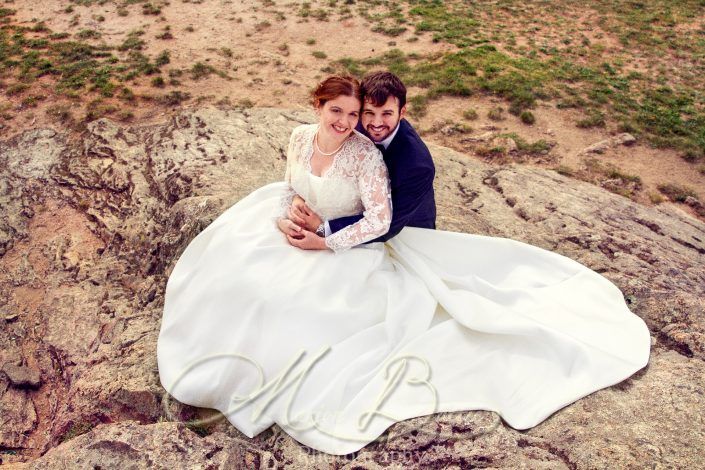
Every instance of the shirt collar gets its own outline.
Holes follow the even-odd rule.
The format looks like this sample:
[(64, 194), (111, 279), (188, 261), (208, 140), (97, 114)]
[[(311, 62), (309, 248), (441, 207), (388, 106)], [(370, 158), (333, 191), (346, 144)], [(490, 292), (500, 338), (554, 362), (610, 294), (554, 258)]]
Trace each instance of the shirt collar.
[(374, 144), (378, 145), (382, 145), (384, 147), (385, 151), (391, 143), (399, 129), (401, 122), (401, 118), (395, 129), (391, 132), (389, 136), (382, 141), (381, 142), (377, 142)]

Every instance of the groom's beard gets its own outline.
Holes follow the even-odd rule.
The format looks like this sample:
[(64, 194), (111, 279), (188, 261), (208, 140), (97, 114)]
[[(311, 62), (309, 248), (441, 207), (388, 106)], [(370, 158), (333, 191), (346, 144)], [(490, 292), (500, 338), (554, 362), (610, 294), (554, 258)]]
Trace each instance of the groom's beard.
[(374, 130), (372, 125), (367, 125), (365, 129), (374, 142), (380, 142), (389, 136), (391, 129), (387, 126), (381, 126), (376, 128), (376, 131)]

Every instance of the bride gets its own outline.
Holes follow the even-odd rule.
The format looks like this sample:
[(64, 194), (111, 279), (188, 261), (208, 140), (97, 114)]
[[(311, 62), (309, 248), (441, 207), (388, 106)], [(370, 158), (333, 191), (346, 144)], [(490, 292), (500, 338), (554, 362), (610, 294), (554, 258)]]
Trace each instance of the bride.
[[(163, 318), (157, 348), (160, 381), (169, 394), (184, 404), (217, 409), (244, 434), (252, 438), (275, 423), (300, 443), (328, 453), (341, 455), (359, 450), (397, 421), (436, 413), (465, 410), (489, 410), (498, 413), (508, 425), (519, 430), (533, 427), (561, 408), (594, 391), (618, 383), (647, 364), (651, 340), (644, 322), (629, 311), (618, 288), (605, 278), (567, 257), (509, 239), (408, 227), (384, 243), (376, 240), (390, 229), (393, 209), (388, 173), (381, 153), (369, 139), (355, 130), (363, 101), (356, 79), (330, 76), (317, 87), (313, 97), (320, 122), (295, 128), (289, 141), (285, 181), (262, 186), (224, 212), (192, 241), (178, 260), (167, 283)], [(361, 214), (355, 221), (324, 238), (287, 218), (295, 194), (325, 221)]]

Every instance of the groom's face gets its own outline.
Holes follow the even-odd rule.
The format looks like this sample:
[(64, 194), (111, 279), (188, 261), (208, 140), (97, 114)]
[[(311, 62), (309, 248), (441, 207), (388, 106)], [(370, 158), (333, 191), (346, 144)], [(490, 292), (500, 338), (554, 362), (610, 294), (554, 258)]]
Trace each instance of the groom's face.
[(390, 95), (385, 103), (379, 106), (376, 106), (366, 100), (364, 102), (361, 120), (363, 127), (374, 142), (381, 142), (395, 129), (399, 122), (404, 116), (406, 111), (406, 105), (400, 109), (398, 98)]

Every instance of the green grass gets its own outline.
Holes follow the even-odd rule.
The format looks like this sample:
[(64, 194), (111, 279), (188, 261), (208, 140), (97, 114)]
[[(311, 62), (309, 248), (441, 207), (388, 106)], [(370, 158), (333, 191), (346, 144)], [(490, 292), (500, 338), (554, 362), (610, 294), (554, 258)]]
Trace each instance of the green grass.
[(531, 111), (525, 110), (523, 111), (522, 111), (519, 117), (524, 124), (530, 125), (534, 124), (536, 119), (534, 115)]
[(95, 427), (94, 423), (87, 421), (77, 421), (79, 422), (72, 423), (69, 427), (60, 438), (59, 441), (63, 443), (90, 431)]
[(386, 36), (395, 37), (400, 35), (407, 31), (407, 28), (403, 26), (387, 26), (379, 24), (372, 28), (372, 31), (386, 35)]
[(512, 132), (513, 133), (500, 134), (500, 137), (504, 137), (511, 138), (516, 143), (517, 149), (517, 153), (520, 155), (536, 156), (546, 154), (552, 149), (553, 145), (545, 140), (541, 139), (533, 142), (529, 142), (521, 137), (517, 134)]
[(469, 109), (463, 112), (463, 117), (467, 120), (476, 120), (480, 117), (475, 109)]
[(143, 4), (142, 9), (142, 13), (145, 15), (157, 15), (161, 14), (161, 9), (158, 7), (148, 2), (148, 3)]
[(108, 115), (112, 114), (118, 110), (118, 109), (115, 105), (103, 102), (101, 99), (97, 99), (88, 103), (86, 110), (85, 121), (87, 122), (95, 120)]
[(117, 97), (121, 100), (130, 103), (136, 101), (136, 97), (131, 89), (127, 87), (122, 87), (119, 92)]
[(179, 105), (183, 102), (188, 100), (192, 97), (189, 93), (176, 90), (159, 97), (157, 100), (159, 103), (169, 106), (175, 106)]
[(630, 182), (635, 183), (641, 186), (642, 180), (638, 175), (631, 175), (627, 174), (616, 168), (612, 167), (607, 170), (606, 174), (609, 178), (622, 180), (626, 182)]
[[(41, 23), (37, 23), (31, 30), (35, 34), (32, 38), (26, 35), (28, 29), (10, 24), (0, 28), (0, 75), (16, 80), (5, 89), (5, 95), (19, 95), (30, 89), (39, 77), (49, 75), (54, 77), (54, 89), (57, 93), (77, 98), (86, 91), (94, 93), (100, 97), (112, 97), (120, 88), (121, 82), (145, 75), (151, 75), (159, 72), (159, 67), (168, 63), (168, 52), (163, 52), (155, 61), (140, 52), (145, 43), (139, 38), (144, 33), (140, 31), (131, 31), (123, 42), (117, 46), (105, 45), (92, 45), (82, 40), (99, 38), (100, 34), (93, 30), (85, 29), (78, 32), (74, 41), (67, 36), (53, 33)], [(87, 110), (89, 118), (105, 114), (105, 109), (94, 103), (89, 103)], [(33, 107), (43, 94), (35, 93), (24, 98), (23, 105)], [(4, 16), (13, 15), (5, 11)]]
[(75, 34), (78, 39), (98, 39), (102, 36), (101, 35), (98, 31), (89, 29), (84, 29)]
[(667, 184), (661, 184), (656, 187), (661, 193), (665, 195), (670, 199), (676, 202), (684, 202), (688, 197), (692, 197), (697, 199), (697, 193), (692, 189), (687, 186), (669, 183)]
[(495, 158), (502, 157), (506, 154), (506, 149), (501, 146), (481, 146), (475, 149), (475, 153), (480, 156), (486, 158)]
[(46, 114), (62, 123), (70, 121), (72, 119), (72, 115), (68, 106), (66, 105), (53, 105), (46, 109)]
[(505, 119), (503, 107), (494, 107), (488, 111), (487, 117), (491, 120), (496, 121), (500, 121)]
[(662, 50), (672, 49), (692, 50), (698, 46), (687, 40), (689, 35), (682, 35), (674, 34), (673, 29), (677, 24), (691, 22), (697, 19), (705, 6), (701, 0), (642, 1), (638, 2), (626, 0), (599, 0), (592, 2), (595, 9), (603, 14), (602, 25), (609, 31), (617, 34), (621, 43), (626, 46), (647, 46)]
[(597, 184), (614, 193), (631, 199), (635, 199), (642, 189), (643, 185), (641, 178), (637, 175), (631, 175), (610, 164), (604, 164), (596, 158), (592, 157), (583, 160), (586, 169), (579, 171), (574, 175), (580, 179)]
[(550, 93), (545, 88), (545, 83), (552, 78), (552, 71), (541, 62), (524, 59), (514, 59), (498, 51), (492, 46), (480, 46), (438, 56), (418, 57), (404, 54), (401, 50), (395, 49), (377, 58), (357, 61), (347, 57), (337, 62), (351, 73), (366, 71), (370, 66), (386, 65), (389, 70), (399, 75), (408, 86), (414, 86), (426, 89), (426, 95), (430, 100), (442, 96), (468, 96), (478, 93), (487, 93), (502, 96), (508, 99), (512, 110), (518, 114), (525, 109), (532, 107), (537, 99), (550, 97)]
[[(507, 99), (509, 112), (528, 124), (535, 122), (531, 110), (539, 100), (554, 102), (558, 108), (573, 108), (582, 111), (583, 117), (576, 120), (577, 127), (588, 128), (613, 126), (637, 135), (656, 147), (678, 149), (687, 160), (697, 161), (705, 159), (705, 77), (701, 64), (705, 61), (705, 26), (702, 22), (703, 0), (645, 0), (638, 2), (631, 0), (600, 0), (579, 6), (578, 11), (591, 15), (599, 28), (618, 37), (624, 51), (609, 50), (602, 41), (603, 33), (593, 27), (593, 40), (575, 30), (580, 24), (565, 16), (565, 10), (576, 11), (575, 4), (564, 1), (527, 3), (514, 0), (495, 2), (476, 2), (428, 0), (408, 0), (395, 4), (379, 1), (367, 1), (359, 6), (358, 13), (370, 22), (371, 31), (384, 33), (390, 27), (413, 29), (416, 36), (455, 45), (455, 51), (415, 58), (397, 49), (368, 59), (341, 58), (334, 63), (336, 69), (359, 76), (374, 68), (384, 67), (397, 74), (410, 86), (423, 89), (415, 100), (416, 115), (422, 115), (429, 101), (444, 96), (496, 95)], [(624, 66), (637, 55), (648, 59), (655, 66), (644, 71), (631, 70)], [(661, 62), (673, 55), (679, 61), (677, 68)], [(505, 20), (519, 26), (512, 30), (504, 26)], [(516, 46), (520, 34), (528, 45)], [(693, 28), (675, 28), (690, 22)]]
[[(430, 102), (444, 96), (464, 97), (481, 95), (500, 96), (507, 101), (502, 107), (530, 126), (535, 120), (532, 110), (539, 101), (552, 103), (558, 108), (575, 110), (577, 127), (627, 131), (656, 147), (677, 149), (688, 161), (705, 162), (705, 49), (704, 0), (600, 0), (579, 4), (563, 0), (533, 2), (502, 0), (495, 2), (470, 2), (459, 0), (408, 0), (397, 2), (378, 0), (303, 2), (288, 6), (300, 22), (335, 21), (355, 15), (366, 21), (370, 29), (386, 36), (446, 43), (453, 46), (443, 52), (419, 56), (396, 49), (365, 58), (336, 57), (332, 64), (322, 64), (326, 73), (341, 71), (360, 76), (372, 69), (386, 68), (400, 76), (413, 91), (409, 99), (411, 114), (423, 116)], [(152, 59), (142, 54), (145, 44), (142, 30), (130, 32), (119, 45), (93, 46), (83, 41), (98, 39), (98, 32), (88, 29), (78, 30), (71, 41), (65, 34), (52, 33), (41, 20), (22, 27), (13, 24), (15, 12), (9, 8), (0, 8), (0, 72), (6, 85), (5, 93), (31, 93), (21, 88), (48, 74), (55, 78), (59, 90), (74, 97), (87, 88), (107, 97), (120, 88), (121, 82), (156, 73), (168, 62), (168, 55)], [(148, 14), (156, 14), (163, 2), (139, 0), (122, 0), (116, 4), (125, 15), (134, 4)], [(226, 78), (230, 77), (206, 64), (194, 65), (190, 73), (196, 80), (214, 73)], [(263, 15), (254, 26), (260, 32), (272, 27)], [(106, 0), (72, 0), (72, 5), (91, 6)], [(67, 15), (84, 14), (78, 6), (64, 9)], [(311, 54), (321, 60), (329, 58), (320, 50)], [(261, 7), (272, 8), (278, 5), (265, 0)], [(576, 21), (574, 13), (590, 20)], [(315, 38), (304, 41), (309, 46), (316, 44)], [(170, 75), (170, 85), (179, 83)]]
[(214, 73), (216, 73), (216, 69), (210, 65), (204, 64), (200, 62), (195, 63), (190, 70), (191, 76), (192, 79), (197, 80), (208, 76)]
[(254, 104), (250, 99), (244, 98), (246, 99), (240, 99), (237, 104), (238, 107), (243, 108), (250, 108), (254, 106)]
[(577, 127), (583, 128), (605, 127), (606, 123), (604, 114), (602, 112), (595, 110), (590, 110), (585, 118), (581, 119), (576, 123)]
[(121, 51), (134, 50), (139, 50), (144, 49), (145, 41), (139, 38), (140, 36), (144, 35), (144, 31), (140, 30), (129, 32), (126, 38), (123, 42), (117, 49)]
[(475, 18), (476, 13), (473, 7), (462, 2), (422, 1), (409, 2), (413, 6), (409, 11), (411, 18), (415, 20), (415, 31), (420, 32), (433, 32), (433, 42), (442, 41), (452, 43), (459, 47), (465, 47), (488, 42), (488, 38), (483, 35), (480, 30), (480, 21)]
[(28, 84), (22, 83), (16, 83), (7, 87), (7, 88), (5, 92), (8, 96), (20, 95), (21, 94), (25, 91), (30, 88)]
[(173, 34), (169, 31), (165, 31), (155, 36), (155, 38), (163, 40), (167, 40), (174, 39), (174, 38)]
[(42, 95), (30, 95), (25, 98), (21, 101), (21, 105), (24, 107), (36, 107), (39, 101), (46, 99), (46, 96)]
[(12, 9), (6, 8), (0, 8), (0, 18), (6, 18), (11, 16), (15, 14), (16, 12), (17, 11)]
[(170, 55), (169, 51), (165, 51), (167, 50), (161, 52), (155, 59), (155, 65), (159, 67), (167, 64), (170, 63)]
[(197, 420), (193, 420), (185, 422), (185, 426), (196, 434), (201, 437), (205, 437), (212, 433), (210, 426), (202, 423)]

